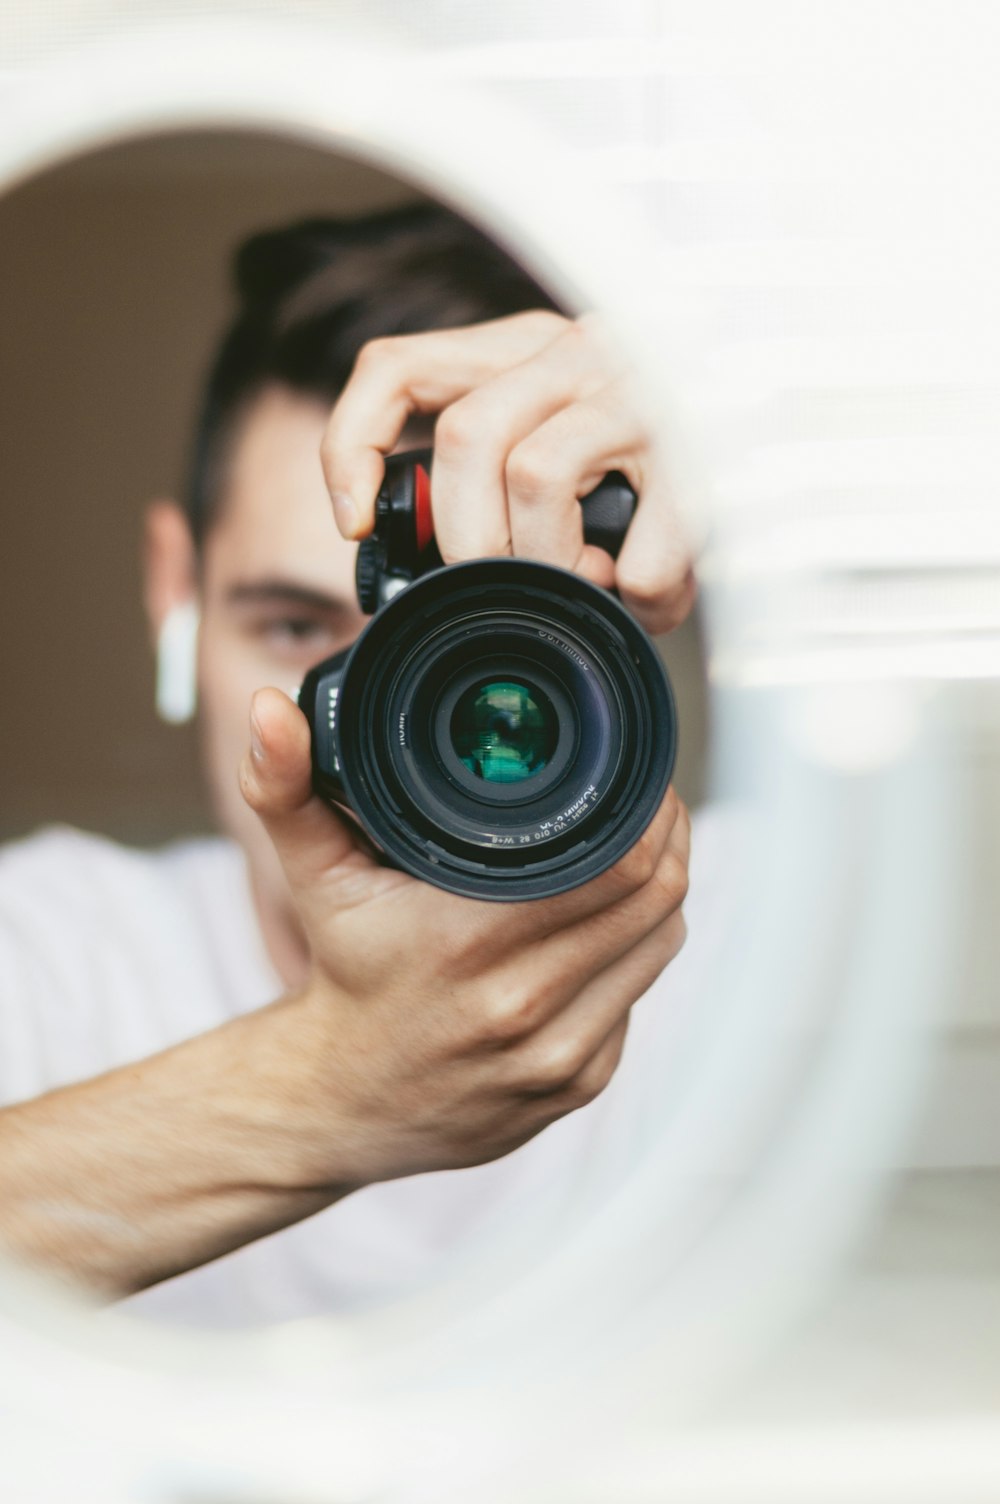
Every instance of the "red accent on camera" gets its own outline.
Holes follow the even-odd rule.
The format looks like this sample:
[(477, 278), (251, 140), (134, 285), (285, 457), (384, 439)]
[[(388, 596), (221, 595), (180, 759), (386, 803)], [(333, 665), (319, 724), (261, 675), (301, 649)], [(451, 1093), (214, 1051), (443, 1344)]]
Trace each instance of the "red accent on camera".
[(431, 505), (429, 472), (418, 463), (415, 467), (415, 533), (418, 552), (422, 552), (432, 540), (434, 532)]

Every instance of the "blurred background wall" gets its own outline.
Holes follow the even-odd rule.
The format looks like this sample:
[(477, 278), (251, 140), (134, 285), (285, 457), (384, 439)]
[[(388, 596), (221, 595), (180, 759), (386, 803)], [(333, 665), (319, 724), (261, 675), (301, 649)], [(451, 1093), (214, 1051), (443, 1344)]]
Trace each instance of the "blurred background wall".
[[(144, 504), (155, 496), (176, 495), (187, 464), (187, 445), (202, 374), (230, 311), (229, 260), (233, 248), (253, 230), (312, 214), (359, 214), (417, 197), (410, 186), (359, 163), (268, 136), (189, 133), (107, 149), (36, 178), (0, 201), (0, 283), (7, 291), (0, 355), (0, 388), (5, 393), (0, 452), (0, 534), (2, 541), (0, 696), (6, 708), (0, 766), (0, 839), (22, 834), (44, 823), (63, 821), (143, 844), (207, 826), (198, 777), (195, 731), (161, 726), (152, 710), (152, 655), (142, 608), (139, 565)], [(681, 698), (683, 736), (678, 781), (689, 802), (700, 801), (706, 780), (705, 707), (697, 623), (663, 645)]]

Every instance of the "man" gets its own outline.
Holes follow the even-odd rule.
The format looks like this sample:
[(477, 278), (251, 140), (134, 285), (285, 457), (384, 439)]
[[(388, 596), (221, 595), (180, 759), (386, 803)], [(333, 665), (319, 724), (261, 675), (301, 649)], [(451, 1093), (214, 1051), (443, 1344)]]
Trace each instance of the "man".
[[(672, 791), (636, 848), (613, 869), (574, 892), (541, 902), (499, 906), (450, 896), (381, 865), (353, 827), (310, 793), (307, 724), (286, 693), (313, 663), (350, 641), (364, 625), (353, 596), (353, 541), (370, 530), (383, 455), (435, 427), (434, 521), (445, 561), (512, 552), (560, 564), (611, 586), (653, 631), (671, 627), (690, 605), (691, 582), (623, 375), (592, 322), (565, 320), (533, 282), (478, 234), (442, 210), (411, 209), (348, 224), (321, 220), (251, 240), (236, 264), (242, 306), (208, 380), (187, 508), (159, 502), (148, 515), (147, 601), (154, 634), (165, 644), (179, 612), (199, 611), (197, 678), (205, 768), (225, 842), (190, 843), (150, 856), (70, 833), (45, 833), (0, 857), (0, 1102), (0, 1231), (14, 1253), (114, 1299), (143, 1290), (146, 1307), (228, 1324), (300, 1314), (395, 1292), (422, 1278), (496, 1206), (518, 1207), (522, 1188), (569, 1174), (609, 1124), (596, 1110), (567, 1117), (599, 1097), (620, 1062), (631, 1008), (681, 949), (688, 852), (688, 818)], [(618, 562), (582, 544), (577, 501), (612, 467), (630, 476), (641, 503)]]

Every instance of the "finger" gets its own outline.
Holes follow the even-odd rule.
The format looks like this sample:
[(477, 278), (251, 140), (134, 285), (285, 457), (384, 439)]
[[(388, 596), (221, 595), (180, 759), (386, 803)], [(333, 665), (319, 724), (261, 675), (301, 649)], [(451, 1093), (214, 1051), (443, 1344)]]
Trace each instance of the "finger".
[[(664, 929), (681, 908), (687, 893), (690, 846), (690, 819), (682, 804), (663, 852), (648, 882), (627, 898), (519, 953), (508, 991), (518, 1015), (514, 1033), (542, 1029), (565, 1012), (574, 1010), (590, 980), (626, 959), (651, 936), (660, 933), (665, 940), (673, 933)], [(544, 974), (556, 979), (554, 986), (539, 992), (529, 990), (529, 1005), (517, 1008), (517, 976), (527, 968), (533, 978)]]
[(672, 913), (621, 958), (590, 979), (570, 1005), (511, 1054), (511, 1069), (520, 1075), (528, 1092), (571, 1094), (594, 1068), (595, 1059), (627, 1020), (631, 1008), (644, 995), (684, 946), (687, 931), (681, 911)]
[[(496, 1032), (498, 1040), (534, 1026), (567, 1002), (590, 973), (613, 954), (627, 949), (644, 926), (641, 908), (619, 907), (656, 877), (662, 850), (674, 823), (681, 820), (685, 834), (677, 840), (687, 842), (688, 814), (671, 788), (646, 833), (613, 868), (576, 889), (555, 897), (502, 904), (450, 894), (421, 883), (419, 894), (407, 895), (405, 909), (388, 923), (396, 943), (407, 928), (420, 946), (429, 932), (451, 937), (451, 976), (456, 983), (479, 976), (487, 967), (498, 967)], [(541, 996), (535, 984), (542, 967), (553, 980)], [(647, 909), (663, 903), (651, 888), (644, 903)], [(542, 947), (564, 935), (566, 943), (550, 953)]]
[(574, 570), (584, 578), (601, 588), (609, 590), (614, 588), (615, 578), (615, 562), (611, 555), (601, 548), (585, 544)]
[(506, 464), (506, 486), (513, 553), (566, 568), (579, 569), (585, 551), (581, 498), (593, 490), (610, 470), (621, 470), (640, 497), (644, 491), (649, 457), (649, 436), (623, 381), (615, 381), (562, 408), (511, 451)]
[(620, 1064), (626, 1041), (631, 1015), (631, 1008), (626, 1015), (618, 1021), (592, 1056), (568, 1085), (566, 1090), (573, 1108), (589, 1104), (606, 1089)]
[(570, 996), (591, 974), (621, 959), (648, 934), (652, 932), (682, 906), (687, 893), (690, 846), (690, 820), (686, 808), (680, 803), (677, 818), (672, 826), (665, 846), (649, 880), (633, 894), (541, 943), (535, 950), (540, 962), (558, 972), (566, 979)]
[(376, 865), (352, 827), (314, 794), (311, 784), (310, 732), (305, 716), (282, 691), (268, 688), (255, 693), (251, 707), (251, 745), (243, 759), (239, 777), (244, 799), (262, 820), (276, 848), (290, 884), (297, 895), (310, 897), (348, 860)]
[(671, 785), (649, 825), (626, 854), (609, 869), (580, 886), (553, 897), (505, 904), (503, 910), (504, 924), (498, 928), (496, 921), (497, 905), (481, 900), (461, 899), (467, 907), (467, 932), (485, 957), (539, 942), (602, 913), (644, 886), (655, 872), (674, 825), (683, 807)]
[[(484, 382), (442, 412), (435, 429), (432, 505), (436, 540), (446, 563), (511, 552), (511, 534), (507, 502), (508, 455), (564, 407), (578, 402), (608, 383), (613, 358), (589, 321), (582, 320), (568, 325), (563, 333), (522, 362)], [(570, 568), (576, 563), (583, 538), (570, 561), (558, 559)], [(570, 488), (569, 503), (575, 500)]]
[[(527, 1100), (530, 1128), (524, 1139), (530, 1138), (560, 1117), (589, 1103), (607, 1086), (620, 1062), (627, 1035), (629, 1020), (628, 1013), (615, 1026), (592, 1057), (576, 1075), (553, 1091), (543, 1088), (529, 1089), (521, 1093)], [(510, 1087), (504, 1100), (506, 1112), (510, 1113)]]
[(655, 634), (672, 630), (684, 620), (693, 605), (695, 594), (692, 549), (659, 468), (654, 462), (650, 466), (636, 514), (630, 526), (617, 561), (615, 582), (623, 603), (649, 632)]
[(368, 535), (373, 527), (375, 498), (384, 473), (384, 457), (395, 447), (410, 416), (438, 412), (499, 372), (519, 363), (556, 337), (567, 324), (563, 317), (543, 309), (463, 328), (374, 340), (362, 349), (349, 380), (333, 408), (320, 449), (324, 473), (341, 533), (350, 540)]
[(579, 888), (546, 901), (551, 906), (547, 933), (551, 935), (565, 931), (577, 924), (581, 940), (587, 924), (600, 921), (618, 905), (639, 893), (658, 877), (662, 862), (676, 849), (685, 861), (690, 841), (690, 821), (688, 811), (671, 784), (653, 819), (628, 852), (606, 871)]

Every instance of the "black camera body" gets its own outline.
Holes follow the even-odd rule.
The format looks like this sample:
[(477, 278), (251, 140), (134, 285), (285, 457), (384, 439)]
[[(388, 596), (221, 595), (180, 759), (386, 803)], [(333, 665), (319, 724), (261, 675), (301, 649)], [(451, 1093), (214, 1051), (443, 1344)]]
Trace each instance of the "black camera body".
[[(361, 608), (376, 614), (351, 648), (309, 671), (298, 698), (311, 726), (314, 787), (324, 798), (350, 809), (391, 864), (451, 892), (497, 901), (552, 896), (583, 883), (611, 865), (634, 844), (659, 807), (674, 766), (677, 716), (667, 674), (651, 640), (612, 595), (561, 569), (507, 556), (444, 567), (433, 539), (430, 506), (430, 454), (422, 451), (390, 458), (376, 508), (375, 532), (358, 548), (357, 583)], [(634, 510), (635, 496), (622, 476), (612, 473), (583, 503), (585, 537), (616, 555)]]

